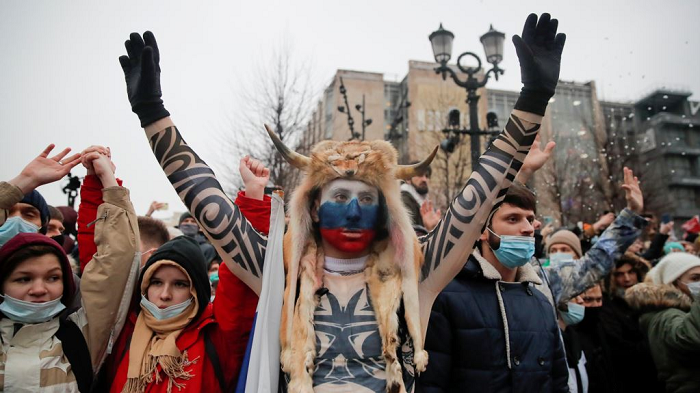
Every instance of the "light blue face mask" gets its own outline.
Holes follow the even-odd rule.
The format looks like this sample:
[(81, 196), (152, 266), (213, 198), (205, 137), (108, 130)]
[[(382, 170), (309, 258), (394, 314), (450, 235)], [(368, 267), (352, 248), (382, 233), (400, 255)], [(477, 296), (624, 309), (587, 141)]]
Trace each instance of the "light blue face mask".
[(12, 320), (17, 322), (33, 324), (48, 321), (57, 315), (67, 307), (61, 302), (61, 297), (51, 301), (40, 303), (29, 302), (17, 299), (7, 295), (0, 295), (4, 300), (0, 306), (0, 311), (6, 316)]
[(0, 246), (2, 246), (16, 235), (20, 233), (37, 233), (41, 229), (34, 224), (23, 219), (19, 216), (15, 216), (6, 220), (4, 224), (0, 228)]
[(535, 237), (523, 236), (498, 235), (488, 228), (487, 228), (492, 234), (500, 239), (500, 245), (498, 249), (494, 250), (492, 249), (495, 255), (501, 264), (511, 269), (526, 265), (535, 253)]
[(141, 305), (148, 311), (158, 320), (163, 320), (172, 318), (177, 316), (181, 314), (192, 302), (193, 298), (190, 298), (184, 302), (174, 305), (161, 310), (158, 306), (151, 302), (142, 294)]
[(570, 302), (568, 304), (568, 311), (560, 311), (561, 318), (567, 326), (575, 325), (579, 323), (583, 320), (585, 312), (585, 306), (576, 303)]
[(549, 255), (549, 261), (551, 266), (556, 266), (565, 263), (573, 262), (574, 261), (574, 257), (573, 255), (568, 253), (558, 252), (559, 253), (554, 253)]

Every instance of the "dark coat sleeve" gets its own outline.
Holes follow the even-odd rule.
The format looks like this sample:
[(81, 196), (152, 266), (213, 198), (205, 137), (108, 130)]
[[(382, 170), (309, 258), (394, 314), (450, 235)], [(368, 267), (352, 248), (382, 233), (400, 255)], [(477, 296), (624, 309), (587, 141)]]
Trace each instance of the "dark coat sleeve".
[(641, 255), (645, 259), (649, 261), (653, 261), (658, 259), (663, 256), (663, 247), (669, 236), (663, 234), (657, 233), (652, 240), (649, 249)]
[(447, 392), (449, 388), (450, 384), (452, 368), (452, 343), (453, 339), (452, 328), (449, 311), (450, 307), (449, 297), (443, 293), (438, 296), (431, 311), (431, 315), (427, 332), (425, 347), (429, 354), (429, 363), (426, 370), (420, 376), (418, 382), (419, 392), (432, 393)]

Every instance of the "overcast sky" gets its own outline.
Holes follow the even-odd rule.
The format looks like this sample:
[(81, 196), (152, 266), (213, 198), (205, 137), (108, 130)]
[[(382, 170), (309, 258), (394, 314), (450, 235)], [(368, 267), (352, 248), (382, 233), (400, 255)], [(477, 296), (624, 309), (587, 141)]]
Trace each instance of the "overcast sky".
[[(519, 66), (509, 36), (519, 33), (529, 12), (549, 12), (560, 21), (560, 31), (568, 34), (561, 70), (562, 80), (597, 81), (600, 99), (632, 101), (660, 86), (682, 88), (700, 96), (700, 0), (634, 1), (454, 1), (299, 1), (114, 1), (0, 1), (0, 130), (4, 147), (0, 177), (3, 181), (14, 177), (27, 162), (51, 142), (79, 151), (91, 144), (111, 146), (118, 175), (129, 189), (138, 214), (143, 214), (152, 199), (169, 202), (171, 210), (185, 210), (151, 153), (136, 116), (130, 111), (122, 72), (117, 58), (125, 52), (123, 44), (131, 31), (153, 30), (160, 44), (164, 102), (185, 138), (206, 162), (214, 163), (221, 156), (214, 137), (225, 130), (234, 116), (240, 87), (249, 81), (255, 66), (268, 59), (273, 48), (283, 41), (292, 42), (295, 57), (311, 62), (316, 85), (328, 83), (337, 68), (385, 73), (385, 79), (399, 80), (406, 74), (409, 60), (433, 60), (428, 36), (441, 23), (455, 34), (454, 56), (467, 50), (483, 54), (479, 38), (491, 25), (508, 35), (502, 66), (507, 72), (498, 82), (491, 80), (489, 88), (516, 90), (520, 88)], [(67, 201), (57, 184), (39, 188), (50, 204), (63, 205)], [(82, 167), (73, 173), (84, 176)]]

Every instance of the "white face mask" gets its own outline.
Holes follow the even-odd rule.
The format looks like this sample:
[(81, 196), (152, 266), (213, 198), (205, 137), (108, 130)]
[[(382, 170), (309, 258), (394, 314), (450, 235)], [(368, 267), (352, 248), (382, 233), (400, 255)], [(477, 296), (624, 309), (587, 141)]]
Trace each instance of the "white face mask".
[(173, 305), (164, 309), (159, 308), (158, 306), (151, 302), (142, 293), (141, 305), (153, 316), (158, 320), (163, 320), (172, 318), (177, 316), (181, 314), (192, 302), (193, 298), (191, 297), (187, 300), (179, 304)]
[(687, 287), (691, 294), (694, 299), (700, 299), (700, 282), (695, 282), (687, 283), (683, 282)]
[(574, 255), (569, 253), (559, 252), (558, 253), (554, 253), (549, 255), (550, 265), (552, 266), (556, 266), (564, 263), (573, 262), (574, 260)]
[(24, 323), (38, 323), (48, 321), (57, 315), (67, 307), (61, 302), (61, 297), (47, 302), (39, 303), (29, 302), (17, 299), (7, 295), (0, 295), (4, 300), (0, 307), (0, 311), (9, 318), (14, 321)]

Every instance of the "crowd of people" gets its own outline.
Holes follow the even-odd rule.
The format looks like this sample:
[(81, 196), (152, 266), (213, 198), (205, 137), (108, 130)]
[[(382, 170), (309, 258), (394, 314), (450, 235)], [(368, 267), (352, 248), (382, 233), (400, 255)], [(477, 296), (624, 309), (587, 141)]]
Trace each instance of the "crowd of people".
[[(211, 169), (186, 143), (161, 100), (159, 52), (153, 33), (131, 34), (121, 60), (132, 110), (139, 118), (159, 165), (188, 209), (173, 228), (151, 215), (163, 205), (154, 202), (144, 216), (137, 215), (130, 201), (127, 179), (117, 179), (111, 149), (94, 144), (71, 156), (68, 148), (52, 156), (53, 144), (31, 160), (17, 176), (0, 183), (0, 390), (16, 392), (245, 392), (251, 338), (269, 264), (284, 266), (284, 287), (279, 297), (278, 361), (270, 372), (275, 382), (261, 391), (331, 392), (700, 392), (700, 224), (697, 217), (681, 228), (646, 211), (638, 178), (625, 167), (623, 185), (627, 206), (619, 212), (603, 212), (595, 223), (558, 228), (537, 214), (537, 197), (526, 185), (556, 150), (553, 141), (542, 147), (537, 134), (549, 100), (554, 95), (565, 39), (555, 18), (531, 14), (521, 35), (512, 37), (521, 66), (523, 87), (507, 126), (483, 154), (462, 191), (444, 212), (435, 209), (429, 197), (430, 164), (436, 153), (407, 165), (398, 165), (396, 150), (386, 141), (322, 141), (306, 157), (290, 149), (268, 128), (272, 143), (289, 164), (306, 173), (286, 203), (286, 221), (279, 218), (281, 199), (266, 192), (271, 171), (253, 157), (242, 158), (239, 169), (244, 186), (233, 202), (224, 192)], [(36, 188), (59, 180), (78, 164), (86, 168), (78, 209), (49, 206)]]

